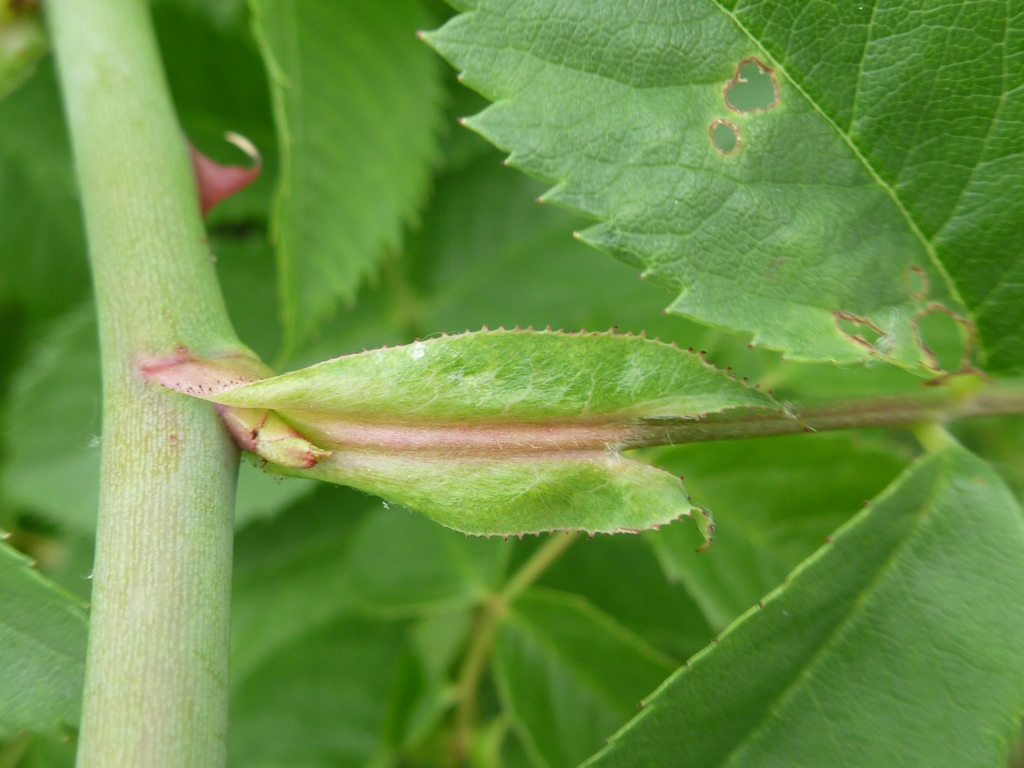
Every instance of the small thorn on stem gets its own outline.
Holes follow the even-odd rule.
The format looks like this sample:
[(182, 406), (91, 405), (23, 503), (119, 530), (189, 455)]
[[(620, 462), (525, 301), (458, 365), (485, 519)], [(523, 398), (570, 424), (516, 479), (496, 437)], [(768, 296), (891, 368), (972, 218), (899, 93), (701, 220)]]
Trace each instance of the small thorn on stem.
[(262, 158), (254, 144), (245, 137), (237, 133), (227, 132), (224, 138), (245, 153), (252, 161), (253, 165), (249, 168), (234, 165), (224, 166), (203, 155), (189, 142), (190, 155), (199, 193), (200, 209), (204, 217), (221, 201), (244, 189), (258, 178), (262, 170)]

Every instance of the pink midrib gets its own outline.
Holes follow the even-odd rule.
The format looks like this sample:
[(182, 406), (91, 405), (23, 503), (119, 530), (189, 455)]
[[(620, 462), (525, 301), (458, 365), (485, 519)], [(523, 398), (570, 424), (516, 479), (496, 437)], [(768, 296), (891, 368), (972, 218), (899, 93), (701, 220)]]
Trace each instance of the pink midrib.
[(304, 418), (301, 412), (284, 410), (277, 412), (318, 447), (329, 449), (353, 448), (395, 452), (435, 452), (447, 454), (528, 454), (566, 451), (570, 452), (615, 449), (629, 442), (637, 427), (619, 418), (587, 423), (556, 422), (536, 423), (463, 422), (459, 423), (388, 423), (359, 421), (339, 415), (322, 415), (314, 419)]

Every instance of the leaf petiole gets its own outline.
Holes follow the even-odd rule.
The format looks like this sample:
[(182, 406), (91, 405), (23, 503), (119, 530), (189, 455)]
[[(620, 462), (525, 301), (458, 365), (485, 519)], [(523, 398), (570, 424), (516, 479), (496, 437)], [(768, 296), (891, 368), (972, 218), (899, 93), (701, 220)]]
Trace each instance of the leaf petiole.
[(926, 422), (913, 426), (911, 430), (922, 446), (929, 453), (936, 453), (959, 444), (955, 437), (949, 433), (943, 425), (933, 422)]
[(578, 531), (555, 534), (528, 559), (506, 583), (501, 591), (486, 601), (479, 611), (464, 661), (459, 673), (456, 690), (457, 707), (455, 728), (452, 743), (453, 764), (459, 765), (468, 753), (475, 716), (477, 693), (486, 663), (490, 655), (499, 624), (509, 604), (540, 577), (576, 540), (581, 535)]

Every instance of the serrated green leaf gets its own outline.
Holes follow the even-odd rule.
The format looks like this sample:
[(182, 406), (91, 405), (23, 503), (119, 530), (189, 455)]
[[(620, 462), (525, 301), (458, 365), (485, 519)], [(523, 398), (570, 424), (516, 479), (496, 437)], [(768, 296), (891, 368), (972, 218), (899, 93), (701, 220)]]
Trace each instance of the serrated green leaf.
[(0, 543), (0, 726), (17, 730), (51, 731), (63, 726), (76, 726), (80, 713), (88, 627), (84, 605), (32, 570), (28, 559), (4, 543)]
[[(1021, 369), (1020, 285), (1024, 160), (1020, 155), (1023, 71), (1014, 64), (1023, 49), (1022, 17), (1003, 2), (947, 3), (940, 6), (737, 2), (705, 0), (684, 5), (563, 0), (477, 0), (427, 40), (458, 67), (465, 82), (496, 102), (469, 123), (510, 155), (511, 164), (556, 185), (545, 198), (602, 220), (581, 237), (645, 270), (646, 277), (682, 293), (669, 309), (707, 323), (755, 333), (755, 341), (799, 359), (847, 362), (879, 356), (912, 368), (934, 363), (915, 337), (916, 321), (936, 301), (959, 315), (970, 311), (992, 370)], [(739, 135), (735, 150), (725, 154), (715, 145), (718, 126)]]
[[(748, 349), (749, 337), (708, 328), (661, 312), (670, 295), (650, 282), (635, 279), (636, 272), (615, 259), (589, 258), (586, 246), (570, 235), (587, 221), (558, 208), (535, 204), (545, 185), (500, 164), (500, 155), (494, 150), (438, 178), (429, 209), (425, 210), (422, 228), (410, 235), (403, 259), (387, 265), (380, 290), (372, 293), (372, 300), (381, 304), (368, 313), (370, 301), (361, 301), (354, 314), (340, 316), (324, 330), (322, 341), (293, 365), (298, 368), (335, 355), (427, 337), (436, 333), (502, 326), (604, 329), (613, 326), (704, 350), (720, 369), (728, 366), (788, 399), (802, 400), (918, 391), (921, 377), (895, 366), (810, 364), (779, 360), (779, 355), (760, 348)], [(960, 344), (954, 329), (949, 340), (926, 332), (924, 341), (932, 350)], [(382, 332), (385, 317), (405, 331)], [(367, 313), (383, 325), (371, 325)]]
[(882, 440), (855, 433), (831, 433), (688, 445), (657, 450), (654, 462), (687, 478), (688, 488), (696, 501), (716, 511), (715, 546), (699, 553), (695, 551), (702, 542), (681, 525), (646, 534), (668, 575), (688, 588), (715, 629), (721, 629), (781, 583), (793, 568), (820, 547), (829, 535), (895, 478), (911, 457), (908, 452)]
[(365, 767), (387, 747), (384, 737), (391, 692), (405, 640), (399, 625), (347, 618), (297, 640), (250, 673), (231, 695), (231, 727), (228, 732), (228, 765), (291, 768), (332, 768), (336, 766)]
[(510, 609), (498, 632), (493, 666), (502, 702), (512, 717), (518, 733), (537, 765), (543, 768), (574, 768), (635, 712), (636, 705), (675, 668), (675, 664), (578, 597), (536, 588), (523, 593)]
[[(222, 412), (242, 446), (295, 474), (348, 485), (388, 498), (465, 533), (503, 535), (554, 529), (581, 529), (593, 532), (639, 531), (694, 513), (678, 478), (618, 454), (647, 420), (698, 418), (732, 408), (778, 408), (770, 398), (733, 380), (704, 363), (698, 356), (647, 339), (606, 334), (570, 335), (544, 332), (500, 331), (434, 339), (409, 346), (342, 357), (287, 374), (246, 383), (229, 361), (173, 361), (146, 369), (149, 377), (173, 389), (230, 407)], [(702, 510), (694, 517), (704, 531), (708, 518)]]
[(23, 8), (10, 4), (0, 5), (0, 100), (5, 97), (14, 90), (31, 75), (38, 62), (46, 52), (47, 44), (44, 28), (35, 9)]
[(726, 631), (716, 644), (692, 660), (647, 701), (644, 711), (611, 740), (609, 747), (586, 764), (594, 768), (661, 765), (712, 766), (825, 766), (846, 755), (857, 764), (969, 768), (1004, 765), (1018, 731), (1024, 696), (1024, 660), (1019, 649), (1024, 630), (1024, 519), (1014, 497), (988, 465), (955, 446), (919, 462), (789, 577), (790, 581)]
[(479, 111), (487, 106), (487, 102), (480, 95), (458, 83), (453, 72), (448, 71), (448, 86), (449, 96), (445, 121), (450, 130), (442, 136), (442, 152), (444, 159), (444, 170), (448, 172), (458, 171), (478, 158), (494, 151), (491, 145), (473, 131), (455, 129), (457, 122), (465, 116)]
[(385, 5), (369, 0), (340, 3), (314, 3), (291, 0), (251, 0), (255, 29), (270, 76), (281, 155), (281, 171), (274, 217), (286, 342), (304, 341), (341, 301), (353, 303), (361, 279), (373, 271), (382, 254), (400, 245), (402, 226), (412, 219), (427, 190), (430, 166), (438, 155), (436, 134), (440, 125), (442, 89), (440, 69), (413, 36), (431, 21), (418, 0), (398, 0)]

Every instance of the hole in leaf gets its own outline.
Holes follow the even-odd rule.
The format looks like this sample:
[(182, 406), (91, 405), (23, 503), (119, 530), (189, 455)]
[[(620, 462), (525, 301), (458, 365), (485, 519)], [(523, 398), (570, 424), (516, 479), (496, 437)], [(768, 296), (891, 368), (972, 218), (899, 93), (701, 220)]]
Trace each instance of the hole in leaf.
[(915, 316), (914, 325), (919, 344), (929, 360), (930, 366), (937, 370), (954, 372), (970, 369), (973, 350), (974, 328), (970, 322), (939, 304), (931, 304), (927, 309)]
[(726, 155), (733, 154), (738, 151), (741, 141), (741, 135), (738, 126), (729, 121), (717, 119), (710, 125), (709, 134), (713, 144), (719, 152)]
[(779, 91), (774, 72), (757, 59), (753, 57), (740, 62), (733, 78), (723, 90), (726, 106), (738, 113), (772, 109), (779, 104)]
[(879, 352), (879, 343), (885, 339), (887, 334), (867, 319), (848, 312), (836, 311), (834, 315), (839, 329), (849, 338), (875, 352)]
[(924, 270), (917, 266), (913, 265), (908, 267), (905, 273), (905, 281), (908, 294), (912, 299), (919, 300), (926, 299), (929, 292), (929, 285), (927, 276)]

